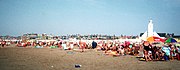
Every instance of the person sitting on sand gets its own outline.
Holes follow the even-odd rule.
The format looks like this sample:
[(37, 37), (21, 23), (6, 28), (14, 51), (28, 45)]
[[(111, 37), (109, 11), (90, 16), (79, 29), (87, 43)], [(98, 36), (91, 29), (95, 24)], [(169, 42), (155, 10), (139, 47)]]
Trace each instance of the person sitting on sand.
[(74, 46), (73, 42), (70, 42), (70, 48), (73, 49), (74, 47)]
[(170, 52), (170, 56), (173, 61), (174, 59), (174, 58), (176, 55), (176, 50), (173, 44), (170, 48), (171, 48)]
[(165, 45), (162, 47), (162, 51), (164, 52), (164, 57), (168, 57), (166, 58), (168, 59), (165, 58), (165, 60), (170, 60), (169, 59), (171, 48), (169, 46)]
[(82, 49), (81, 53), (82, 51), (83, 53), (86, 46), (86, 43), (81, 41), (79, 41), (80, 49)]
[(131, 44), (129, 44), (128, 50), (128, 54), (133, 55), (135, 54), (135, 43)]
[(117, 51), (118, 49), (116, 45), (117, 44), (113, 44), (112, 49), (113, 51)]
[(64, 50), (67, 50), (68, 49), (66, 43), (67, 42), (63, 42), (62, 46)]
[(58, 42), (58, 48), (62, 48), (62, 42)]
[(36, 44), (35, 48), (43, 48), (39, 42), (38, 44)]
[(1, 45), (2, 43), (2, 47), (5, 47), (6, 45), (6, 41), (2, 41)]
[(101, 48), (102, 51), (105, 51), (107, 48), (107, 44), (105, 43), (104, 42)]
[(117, 51), (109, 50), (105, 52), (106, 55), (119, 56), (119, 53)]
[(2, 41), (0, 41), (0, 46), (2, 46)]
[(129, 44), (125, 42), (124, 45), (125, 56), (126, 55), (130, 54), (129, 53)]
[(118, 49), (120, 55), (124, 55), (124, 50), (123, 45), (120, 45)]
[(180, 60), (180, 46), (177, 46), (176, 48), (177, 56), (176, 54), (177, 60)]
[(158, 47), (158, 49), (156, 53), (157, 57), (157, 60), (164, 60), (164, 52), (162, 51), (162, 47)]
[(29, 42), (27, 42), (27, 46), (31, 46), (31, 43)]
[(138, 55), (140, 57), (144, 57), (144, 48), (142, 44), (138, 45), (140, 46), (138, 52), (139, 52)]
[(17, 45), (17, 47), (23, 47), (21, 42), (18, 42)]
[(26, 47), (27, 46), (26, 42), (23, 42), (21, 43), (23, 47)]
[(153, 60), (157, 60), (158, 58), (157, 59), (158, 55), (157, 57), (158, 53), (157, 50), (158, 52), (158, 50), (156, 46), (155, 45), (152, 49), (152, 52)]
[(138, 56), (139, 52), (138, 52), (140, 48), (140, 45), (139, 44), (135, 44), (134, 51), (134, 55), (137, 56)]

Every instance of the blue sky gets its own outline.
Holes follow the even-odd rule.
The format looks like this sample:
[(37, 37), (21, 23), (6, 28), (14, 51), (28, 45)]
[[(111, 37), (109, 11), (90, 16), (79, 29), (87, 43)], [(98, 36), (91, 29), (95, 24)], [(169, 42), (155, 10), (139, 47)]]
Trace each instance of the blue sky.
[(174, 33), (179, 35), (180, 33), (180, 28), (179, 30), (180, 24), (180, 0), (0, 0), (0, 35), (11, 35), (16, 36), (21, 35), (25, 33), (44, 33), (56, 35), (79, 34), (93, 34), (122, 35), (120, 34), (127, 35), (139, 35), (139, 33), (144, 32), (147, 30), (147, 26), (150, 19), (153, 19), (154, 29), (157, 32), (163, 32)]

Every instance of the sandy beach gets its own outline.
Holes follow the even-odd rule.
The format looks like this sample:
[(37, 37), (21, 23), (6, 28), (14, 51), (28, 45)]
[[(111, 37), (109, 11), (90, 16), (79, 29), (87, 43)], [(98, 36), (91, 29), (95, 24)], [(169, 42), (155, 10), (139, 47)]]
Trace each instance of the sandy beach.
[[(0, 48), (0, 69), (3, 70), (180, 70), (180, 61), (175, 60), (171, 61), (149, 61), (151, 62), (140, 61), (134, 56), (129, 55), (117, 57), (109, 56), (111, 55), (106, 55), (101, 51), (97, 51), (93, 49), (86, 49), (84, 53), (80, 52), (71, 50), (65, 50), (67, 51), (58, 48), (54, 49), (46, 48), (38, 48), (40, 49), (34, 48), (28, 48), (12, 47), (9, 47), (5, 48)], [(83, 65), (79, 68), (75, 68), (75, 64), (78, 64)]]

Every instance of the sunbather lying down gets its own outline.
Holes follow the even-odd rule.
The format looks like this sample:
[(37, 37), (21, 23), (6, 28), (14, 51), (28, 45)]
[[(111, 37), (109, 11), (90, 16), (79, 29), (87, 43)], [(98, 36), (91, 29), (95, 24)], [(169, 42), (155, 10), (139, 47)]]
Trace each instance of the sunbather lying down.
[(119, 56), (119, 52), (118, 54), (117, 51), (112, 51), (110, 50), (105, 52), (106, 55)]
[(71, 49), (74, 51), (79, 52), (85, 52), (86, 48), (84, 51), (81, 50), (83, 49)]

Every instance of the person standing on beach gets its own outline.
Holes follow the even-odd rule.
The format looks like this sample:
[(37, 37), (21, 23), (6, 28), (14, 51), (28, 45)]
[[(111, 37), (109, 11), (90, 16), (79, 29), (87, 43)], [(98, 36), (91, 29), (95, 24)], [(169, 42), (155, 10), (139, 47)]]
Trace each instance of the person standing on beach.
[(97, 44), (94, 40), (92, 43), (92, 47), (93, 49), (97, 47)]
[(144, 53), (145, 59), (146, 61), (151, 60), (150, 56), (149, 55), (150, 47), (150, 43), (147, 41), (146, 40), (143, 44), (144, 48)]

